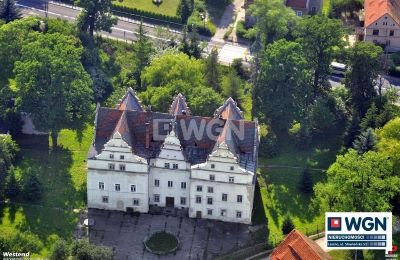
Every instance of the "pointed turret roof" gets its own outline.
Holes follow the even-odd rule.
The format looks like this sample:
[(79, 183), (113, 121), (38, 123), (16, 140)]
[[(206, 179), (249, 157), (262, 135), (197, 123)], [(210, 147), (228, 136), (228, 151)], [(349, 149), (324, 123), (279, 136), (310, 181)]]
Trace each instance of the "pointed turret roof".
[(122, 114), (114, 130), (113, 135), (113, 136), (118, 135), (120, 135), (123, 140), (129, 145), (131, 146), (132, 145), (131, 141), (131, 137), (130, 130), (128, 124), (127, 116), (127, 112), (125, 109)]
[(224, 103), (221, 107), (218, 108), (214, 114), (214, 117), (220, 117), (224, 119), (229, 119), (240, 120), (244, 119), (242, 111), (238, 108), (237, 104), (230, 96)]
[(140, 101), (135, 92), (132, 88), (129, 87), (126, 93), (117, 106), (117, 109), (122, 110), (127, 110), (144, 111), (143, 106), (142, 106)]
[(234, 126), (231, 120), (227, 120), (222, 130), (217, 139), (217, 141), (214, 147), (214, 151), (215, 150), (222, 144), (226, 144), (229, 150), (235, 155), (239, 153), (238, 144), (236, 135), (231, 132), (235, 131), (232, 128), (237, 126)]
[(186, 115), (190, 115), (190, 110), (186, 102), (186, 98), (180, 92), (178, 95), (174, 97), (174, 99), (170, 108), (170, 114), (175, 116), (177, 115), (181, 115), (185, 113)]

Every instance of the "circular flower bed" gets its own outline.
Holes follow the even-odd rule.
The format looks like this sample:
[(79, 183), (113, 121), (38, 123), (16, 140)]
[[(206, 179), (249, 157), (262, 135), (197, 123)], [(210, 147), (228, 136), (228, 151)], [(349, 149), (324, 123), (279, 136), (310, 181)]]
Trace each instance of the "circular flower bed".
[(144, 243), (146, 250), (147, 250), (152, 253), (162, 255), (168, 254), (173, 252), (176, 251), (179, 245), (179, 241), (177, 237), (172, 234), (163, 231), (161, 232), (157, 232), (145, 238)]

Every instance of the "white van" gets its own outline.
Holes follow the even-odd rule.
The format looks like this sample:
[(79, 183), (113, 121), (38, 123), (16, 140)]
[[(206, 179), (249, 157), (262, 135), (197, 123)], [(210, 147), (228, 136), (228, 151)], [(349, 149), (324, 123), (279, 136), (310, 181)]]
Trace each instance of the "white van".
[(347, 69), (347, 66), (344, 64), (335, 62), (331, 62), (331, 66), (330, 64), (331, 69), (331, 73), (335, 76), (344, 77)]

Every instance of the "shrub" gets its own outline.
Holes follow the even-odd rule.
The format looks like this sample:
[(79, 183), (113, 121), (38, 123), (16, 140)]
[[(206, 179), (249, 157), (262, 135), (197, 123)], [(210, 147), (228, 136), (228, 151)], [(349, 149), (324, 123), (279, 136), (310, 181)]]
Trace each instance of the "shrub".
[(113, 258), (113, 252), (110, 248), (101, 246), (97, 246), (90, 244), (88, 240), (74, 240), (71, 246), (71, 255), (72, 255), (74, 259), (95, 260), (99, 259), (106, 260), (112, 260)]
[(10, 173), (7, 178), (6, 183), (6, 196), (10, 198), (14, 198), (17, 197), (20, 191), (19, 183), (18, 182), (16, 178), (14, 170), (13, 171), (13, 167), (10, 171)]
[(306, 194), (308, 194), (312, 193), (313, 189), (313, 182), (310, 173), (309, 168), (308, 170), (307, 168), (303, 170), (301, 179), (299, 185), (300, 191)]
[(180, 24), (181, 24), (181, 17), (177, 16), (168, 16), (163, 14), (147, 11), (142, 10), (130, 7), (117, 5), (113, 4), (113, 11), (116, 15), (123, 16), (130, 18), (138, 18), (135, 16), (142, 16), (150, 18), (158, 19), (175, 23)]
[(283, 234), (286, 235), (290, 233), (295, 227), (290, 217), (288, 216), (286, 216), (283, 222), (282, 229)]
[(310, 129), (307, 124), (303, 123), (304, 124), (297, 123), (299, 122), (294, 122), (292, 126), (289, 130), (289, 132), (293, 138), (295, 142), (295, 145), (300, 149), (304, 149), (308, 148), (311, 143), (312, 139), (311, 133)]
[(194, 11), (192, 15), (189, 18), (187, 22), (188, 27), (191, 31), (192, 27), (196, 27), (196, 28), (200, 34), (208, 36), (212, 36), (215, 34), (216, 30), (216, 26), (209, 20), (205, 22), (205, 21), (201, 19), (200, 14), (198, 11)]
[(65, 241), (65, 240), (60, 239), (56, 241), (51, 250), (50, 259), (53, 260), (67, 260), (69, 257), (69, 249), (67, 244)]
[(271, 132), (269, 132), (266, 136), (262, 137), (261, 136), (260, 143), (260, 151), (259, 151), (261, 156), (269, 158), (272, 158), (278, 155), (279, 153), (279, 148), (277, 138), (275, 134)]
[(38, 253), (42, 249), (43, 245), (40, 241), (39, 237), (27, 231), (23, 233), (22, 232), (13, 230), (12, 232), (7, 232), (7, 230), (1, 229), (0, 232), (0, 252), (25, 252)]
[(245, 21), (240, 21), (237, 23), (236, 32), (237, 37), (246, 39), (251, 40), (253, 40), (253, 37), (249, 36), (248, 32), (249, 32), (247, 28), (246, 27)]
[(24, 180), (22, 192), (25, 199), (29, 201), (36, 201), (40, 200), (42, 192), (42, 186), (37, 177), (35, 174), (29, 172), (27, 175)]

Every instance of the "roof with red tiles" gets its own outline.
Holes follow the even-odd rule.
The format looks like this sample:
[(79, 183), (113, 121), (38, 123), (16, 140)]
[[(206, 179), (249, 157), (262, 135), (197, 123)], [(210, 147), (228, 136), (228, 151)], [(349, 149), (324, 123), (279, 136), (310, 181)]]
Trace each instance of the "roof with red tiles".
[(131, 110), (142, 111), (144, 110), (142, 105), (136, 94), (132, 88), (128, 88), (128, 89), (125, 95), (121, 100), (119, 104), (117, 105), (117, 109), (122, 110)]
[(170, 109), (170, 114), (175, 115), (181, 115), (183, 114), (190, 115), (190, 110), (186, 102), (186, 98), (180, 93), (176, 96), (175, 96)]
[(270, 260), (299, 260), (303, 259), (312, 260), (328, 260), (332, 259), (317, 243), (295, 229), (290, 232), (280, 244), (274, 250), (270, 256)]
[[(104, 145), (113, 135), (117, 130), (121, 135), (122, 139), (131, 147), (134, 154), (147, 159), (156, 157), (159, 153), (162, 145), (172, 126), (172, 122), (175, 121), (175, 130), (182, 147), (185, 157), (192, 165), (205, 162), (208, 156), (213, 150), (219, 138), (228, 141), (230, 148), (236, 153), (240, 166), (255, 173), (257, 163), (258, 145), (258, 126), (256, 122), (242, 120), (194, 116), (188, 115), (172, 115), (168, 113), (162, 113), (150, 111), (122, 110), (120, 105), (117, 109), (105, 108), (98, 108), (96, 114), (96, 120), (95, 139), (92, 146), (89, 151), (88, 158), (93, 158), (102, 151)], [(201, 129), (201, 124), (213, 126), (209, 129), (210, 136), (206, 130), (199, 134), (194, 131), (187, 131), (192, 127)], [(242, 126), (243, 132), (243, 136), (239, 136), (235, 129), (240, 129)]]
[(286, 2), (286, 6), (293, 8), (301, 8), (306, 9), (307, 7), (307, 0), (287, 0)]
[(229, 119), (242, 120), (244, 119), (242, 111), (241, 111), (237, 105), (237, 104), (230, 96), (224, 103), (222, 106), (217, 109), (214, 115), (214, 117), (219, 117), (225, 119)]
[(391, 17), (399, 26), (400, 24), (400, 0), (365, 0), (364, 6), (365, 12), (365, 27), (367, 27), (374, 23), (379, 19), (385, 15), (387, 15)]

